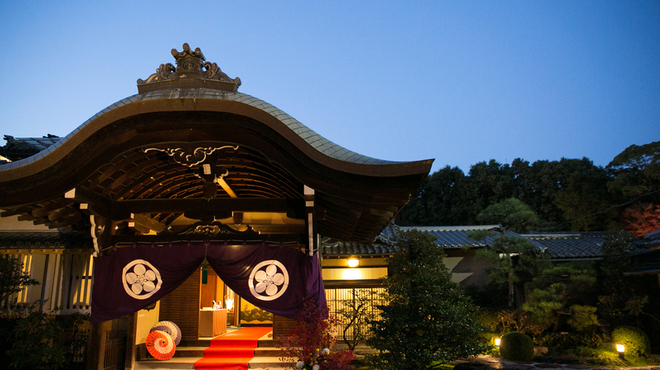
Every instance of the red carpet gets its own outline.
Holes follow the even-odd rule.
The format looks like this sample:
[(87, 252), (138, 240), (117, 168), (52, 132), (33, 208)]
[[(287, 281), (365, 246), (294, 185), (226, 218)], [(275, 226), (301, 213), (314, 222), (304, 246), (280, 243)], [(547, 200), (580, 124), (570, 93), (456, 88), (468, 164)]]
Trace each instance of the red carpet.
[(248, 368), (248, 363), (254, 356), (254, 351), (260, 338), (272, 331), (272, 327), (246, 327), (211, 340), (210, 348), (205, 349), (203, 358), (197, 361), (194, 365), (194, 369), (217, 370), (242, 370)]

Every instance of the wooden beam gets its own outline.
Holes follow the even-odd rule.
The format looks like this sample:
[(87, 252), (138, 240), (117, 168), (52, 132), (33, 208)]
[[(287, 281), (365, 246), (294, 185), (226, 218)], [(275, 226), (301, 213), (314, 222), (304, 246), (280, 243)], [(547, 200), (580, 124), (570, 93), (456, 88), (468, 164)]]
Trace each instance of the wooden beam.
[(130, 218), (130, 212), (123, 209), (119, 206), (113, 200), (100, 195), (85, 188), (73, 188), (65, 194), (65, 198), (74, 200), (79, 203), (87, 203), (87, 208), (92, 214), (115, 221), (124, 220)]
[(147, 228), (150, 230), (153, 230), (157, 232), (162, 232), (166, 227), (166, 225), (151, 218), (145, 215), (141, 214), (131, 214), (131, 217), (134, 221), (137, 224)]
[(119, 209), (125, 210), (135, 214), (144, 213), (183, 213), (193, 210), (196, 212), (208, 214), (224, 214), (234, 212), (274, 212), (290, 214), (304, 214), (304, 200), (300, 199), (258, 198), (216, 198), (208, 200), (198, 198), (194, 199), (187, 198), (185, 199), (176, 198), (174, 199), (153, 199), (123, 200), (115, 202)]
[(126, 244), (131, 244), (135, 242), (142, 243), (148, 243), (152, 242), (157, 243), (178, 242), (185, 241), (216, 240), (249, 240), (247, 241), (261, 240), (269, 242), (280, 242), (284, 243), (295, 242), (300, 244), (301, 246), (306, 245), (306, 236), (303, 234), (253, 234), (244, 236), (239, 234), (221, 234), (209, 236), (210, 235), (190, 234), (186, 235), (174, 234), (142, 235), (118, 235), (116, 234), (111, 236), (111, 245), (119, 243)]

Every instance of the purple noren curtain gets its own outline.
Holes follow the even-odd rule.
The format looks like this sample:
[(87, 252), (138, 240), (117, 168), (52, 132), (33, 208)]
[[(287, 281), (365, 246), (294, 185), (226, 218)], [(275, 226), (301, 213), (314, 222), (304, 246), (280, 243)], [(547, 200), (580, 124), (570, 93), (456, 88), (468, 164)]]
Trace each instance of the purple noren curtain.
[(296, 249), (282, 246), (272, 247), (263, 242), (238, 245), (212, 242), (186, 242), (163, 245), (136, 245), (115, 249), (110, 256), (100, 256), (95, 259), (91, 322), (96, 323), (128, 315), (157, 301), (180, 285), (198, 268), (205, 258), (221, 279), (236, 293), (254, 305), (273, 313), (290, 318), (301, 310), (304, 302), (311, 300), (320, 308), (326, 305), (324, 289), (317, 256), (310, 257)]

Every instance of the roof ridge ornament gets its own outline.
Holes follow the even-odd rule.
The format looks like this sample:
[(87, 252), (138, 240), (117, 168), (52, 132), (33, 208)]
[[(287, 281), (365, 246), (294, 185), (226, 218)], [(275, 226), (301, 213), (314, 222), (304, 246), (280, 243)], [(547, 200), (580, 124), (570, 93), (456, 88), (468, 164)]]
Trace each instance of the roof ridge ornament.
[(235, 92), (242, 83), (239, 77), (232, 79), (219, 68), (217, 64), (206, 61), (201, 49), (197, 48), (193, 51), (187, 43), (183, 43), (183, 51), (179, 52), (174, 48), (170, 51), (175, 59), (176, 67), (170, 63), (160, 65), (154, 74), (150, 75), (146, 80), (138, 79), (137, 82), (139, 93), (181, 87), (202, 87)]

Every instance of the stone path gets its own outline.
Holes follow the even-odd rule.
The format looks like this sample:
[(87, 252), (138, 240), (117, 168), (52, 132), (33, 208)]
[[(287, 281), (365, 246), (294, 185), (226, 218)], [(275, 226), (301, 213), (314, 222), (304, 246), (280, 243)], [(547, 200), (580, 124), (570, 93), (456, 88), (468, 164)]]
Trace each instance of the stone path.
[[(619, 368), (599, 367), (592, 367), (583, 365), (568, 363), (564, 364), (560, 363), (542, 362), (536, 362), (532, 361), (528, 362), (514, 362), (490, 356), (479, 356), (475, 362), (483, 366), (484, 370), (488, 368), (507, 370), (531, 370), (538, 369), (579, 370), (592, 369), (597, 370), (624, 369), (647, 370), (660, 370), (660, 366), (636, 367)], [(469, 363), (466, 361), (457, 361), (457, 363)], [(479, 366), (475, 366), (475, 370), (479, 368)]]

